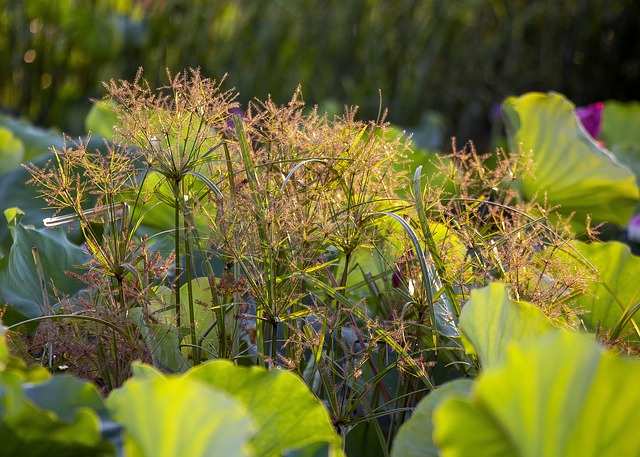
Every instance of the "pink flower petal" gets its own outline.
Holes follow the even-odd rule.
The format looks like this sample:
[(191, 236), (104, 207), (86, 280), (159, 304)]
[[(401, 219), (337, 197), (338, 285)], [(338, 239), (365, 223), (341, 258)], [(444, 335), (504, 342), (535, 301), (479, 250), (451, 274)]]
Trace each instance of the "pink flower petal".
[(581, 123), (587, 132), (595, 139), (599, 137), (602, 122), (602, 118), (604, 106), (604, 102), (598, 102), (593, 104), (575, 109), (575, 113)]

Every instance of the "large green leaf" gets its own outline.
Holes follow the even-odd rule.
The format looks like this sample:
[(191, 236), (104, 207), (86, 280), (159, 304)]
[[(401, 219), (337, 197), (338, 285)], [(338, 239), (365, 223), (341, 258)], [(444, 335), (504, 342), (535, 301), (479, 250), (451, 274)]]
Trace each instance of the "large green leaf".
[(499, 283), (493, 283), (483, 288), (471, 291), (470, 298), (464, 306), (459, 321), (459, 325), (462, 332), (464, 345), (467, 353), (476, 354), (485, 369), (497, 364), (503, 356), (510, 342), (529, 336), (539, 335), (554, 328), (550, 321), (539, 309), (527, 302), (519, 302), (511, 300), (506, 286)]
[(102, 397), (94, 385), (68, 375), (57, 375), (50, 378), (43, 382), (32, 384), (28, 384), (25, 388), (25, 396), (42, 409), (54, 412), (61, 419), (68, 422), (72, 421), (76, 413), (83, 408), (88, 408), (99, 414), (106, 415), (106, 410)]
[(640, 102), (628, 102), (609, 101), (605, 102), (600, 138), (608, 149), (612, 151), (617, 158), (631, 169), (636, 174), (636, 178), (640, 181)]
[(392, 457), (436, 457), (440, 455), (433, 441), (433, 411), (442, 401), (451, 398), (460, 397), (467, 398), (474, 384), (472, 380), (460, 379), (444, 384), (433, 391), (419, 403), (410, 419), (402, 425), (394, 441), (391, 453)]
[(2, 456), (17, 455), (41, 456), (62, 455), (66, 456), (105, 455), (114, 455), (113, 448), (103, 437), (101, 430), (111, 429), (117, 439), (118, 426), (106, 420), (106, 408), (95, 386), (87, 382), (65, 375), (53, 377), (41, 366), (28, 367), (20, 360), (8, 354), (3, 328), (0, 324), (0, 439), (2, 443)]
[[(595, 281), (590, 282), (586, 294), (577, 298), (572, 305), (579, 311), (583, 312), (580, 317), (587, 330), (594, 332), (599, 328), (604, 331), (614, 329), (627, 309), (640, 302), (640, 289), (637, 282), (640, 277), (640, 257), (633, 255), (627, 245), (617, 242), (605, 243), (576, 243), (575, 247), (588, 263), (596, 269), (597, 276)], [(632, 330), (630, 321), (623, 327), (623, 333)], [(638, 342), (640, 336), (636, 334), (633, 339)]]
[(466, 398), (454, 396), (442, 401), (434, 410), (434, 441), (442, 456), (514, 456), (577, 457), (640, 456), (640, 442), (637, 438), (637, 425), (640, 418), (640, 391), (637, 387), (637, 380), (640, 375), (640, 361), (607, 352), (589, 337), (564, 330), (556, 330), (534, 338), (525, 339), (509, 347), (504, 364), (488, 369), (479, 378), (473, 392)]
[(82, 457), (87, 455), (104, 456), (114, 455), (113, 446), (102, 438), (100, 418), (94, 408), (102, 409), (101, 401), (95, 389), (87, 383), (66, 377), (60, 379), (52, 378), (40, 384), (23, 383), (22, 379), (16, 373), (6, 372), (0, 374), (0, 440), (2, 444), (2, 455), (11, 456), (44, 456), (58, 455)]
[[(31, 318), (40, 316), (48, 312), (46, 300), (53, 305), (57, 302), (53, 286), (58, 294), (72, 294), (84, 287), (83, 283), (68, 276), (67, 272), (88, 261), (90, 256), (79, 247), (69, 242), (62, 230), (44, 229), (37, 230), (20, 222), (24, 213), (16, 208), (5, 210), (5, 214), (13, 241), (9, 254), (0, 260), (0, 302), (6, 304), (20, 315)], [(36, 247), (42, 269), (43, 280), (46, 285), (46, 299), (34, 258), (34, 249)], [(6, 324), (14, 323), (7, 314), (5, 318)]]
[(334, 455), (342, 455), (339, 437), (335, 432), (325, 408), (298, 377), (289, 372), (281, 370), (268, 371), (258, 367), (238, 367), (227, 361), (218, 360), (205, 363), (192, 369), (184, 376), (190, 379), (197, 379), (212, 387), (228, 393), (241, 402), (252, 412), (259, 427), (258, 432), (252, 441), (257, 455), (264, 456), (282, 455), (283, 451), (299, 449), (317, 443), (328, 443), (331, 447)]
[(530, 93), (520, 97), (510, 97), (504, 101), (503, 110), (511, 152), (532, 151), (533, 166), (530, 175), (522, 178), (520, 190), (524, 199), (530, 200), (537, 196), (541, 201), (544, 196), (550, 206), (560, 205), (556, 212), (566, 217), (574, 213), (573, 228), (580, 233), (584, 232), (586, 218), (589, 214), (595, 223), (608, 222), (625, 227), (640, 197), (638, 186), (634, 175), (628, 168), (621, 164), (607, 151), (597, 145), (581, 126), (574, 114), (574, 105), (559, 94)]
[(133, 378), (126, 382), (122, 388), (112, 392), (106, 402), (114, 418), (125, 426), (125, 447), (126, 455), (132, 457), (163, 457), (186, 456), (192, 457), (225, 456), (253, 456), (250, 440), (256, 431), (255, 423), (247, 407), (241, 402), (224, 392), (193, 378), (173, 376), (151, 376), (140, 378)]

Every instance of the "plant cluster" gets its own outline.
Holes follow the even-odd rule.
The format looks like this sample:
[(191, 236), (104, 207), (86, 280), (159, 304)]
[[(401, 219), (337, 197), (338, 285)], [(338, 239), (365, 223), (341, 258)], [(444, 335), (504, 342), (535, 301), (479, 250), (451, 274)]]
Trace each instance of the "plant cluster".
[[(109, 81), (103, 105), (113, 120), (113, 137), (98, 151), (82, 140), (53, 150), (53, 158), (44, 165), (28, 165), (31, 180), (55, 215), (45, 220), (46, 227), (76, 227), (86, 256), (85, 271), (70, 273), (85, 286), (75, 293), (57, 293), (37, 316), (28, 316), (11, 327), (12, 351), (40, 361), (54, 371), (63, 369), (97, 383), (105, 392), (118, 391), (135, 369), (134, 360), (143, 360), (168, 373), (180, 373), (211, 360), (228, 359), (237, 364), (293, 370), (324, 405), (347, 450), (388, 454), (398, 431), (421, 399), (451, 379), (474, 377), (489, 364), (473, 327), (462, 318), (469, 303), (483, 302), (478, 290), (494, 291), (496, 281), (507, 285), (499, 298), (568, 330), (583, 327), (625, 351), (637, 345), (639, 333), (632, 318), (637, 306), (607, 290), (624, 312), (606, 315), (589, 299), (603, 293), (600, 287), (602, 251), (572, 239), (570, 221), (541, 198), (521, 192), (538, 165), (530, 153), (479, 155), (471, 144), (442, 157), (437, 164), (420, 164), (409, 138), (389, 126), (382, 111), (375, 122), (359, 121), (354, 107), (333, 118), (305, 105), (299, 89), (287, 104), (255, 100), (241, 110), (235, 92), (193, 70), (171, 76), (166, 86), (153, 90), (140, 71), (134, 81)], [(50, 285), (43, 271), (39, 275), (45, 296)]]

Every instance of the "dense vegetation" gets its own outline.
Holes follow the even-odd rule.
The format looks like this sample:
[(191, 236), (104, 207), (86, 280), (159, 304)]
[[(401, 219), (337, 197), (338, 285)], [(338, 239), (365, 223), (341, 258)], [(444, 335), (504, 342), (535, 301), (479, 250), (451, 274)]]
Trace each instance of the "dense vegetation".
[[(640, 455), (635, 418), (640, 402), (635, 384), (640, 368), (639, 288), (640, 196), (640, 104), (609, 101), (580, 108), (558, 92), (531, 92), (505, 98), (493, 114), (504, 129), (491, 140), (503, 147), (486, 154), (465, 140), (442, 145), (443, 127), (417, 132), (418, 142), (387, 119), (411, 123), (426, 113), (431, 123), (444, 113), (458, 132), (487, 132), (480, 114), (513, 90), (564, 84), (577, 99), (603, 94), (572, 82), (582, 60), (580, 44), (594, 38), (575, 24), (591, 21), (606, 27), (598, 42), (612, 45), (635, 24), (627, 16), (636, 6), (611, 1), (607, 15), (594, 18), (592, 6), (571, 3), (551, 12), (536, 2), (491, 4), (491, 8), (453, 6), (453, 2), (356, 2), (323, 11), (326, 24), (304, 27), (308, 3), (273, 2), (261, 9), (249, 2), (194, 3), (190, 9), (177, 2), (33, 2), (23, 11), (10, 1), (1, 20), (13, 30), (1, 42), (26, 46), (12, 72), (13, 92), (3, 89), (4, 100), (39, 123), (79, 128), (71, 137), (4, 115), (0, 116), (0, 205), (7, 222), (0, 224), (0, 435), (5, 455), (198, 456), (220, 455), (373, 456), (597, 456)], [(466, 86), (474, 69), (440, 55), (449, 40), (480, 63), (476, 42), (482, 38), (494, 54), (508, 44), (506, 61), (484, 65), (504, 87)], [(566, 27), (569, 16), (576, 38), (569, 57), (549, 46), (549, 59), (519, 49), (513, 33), (541, 34), (543, 17), (551, 37)], [(561, 73), (541, 67), (531, 82), (514, 65), (529, 56), (535, 62), (567, 62)], [(309, 105), (329, 94), (361, 104), (362, 108)], [(392, 68), (408, 64), (423, 71), (424, 87)], [(374, 95), (379, 82), (387, 85), (392, 115)], [(327, 38), (313, 55), (300, 51), (316, 34)], [(421, 133), (445, 152), (435, 153), (419, 147)], [(345, 68), (338, 81), (331, 68), (315, 68), (323, 60)], [(430, 87), (435, 68), (448, 72), (447, 80)], [(620, 69), (618, 91), (636, 68)], [(277, 60), (270, 60), (261, 48), (278, 47)], [(158, 66), (201, 66), (174, 73)], [(75, 103), (92, 95), (101, 98), (84, 108)], [(22, 15), (25, 35), (7, 14)], [(253, 31), (251, 43), (239, 39), (242, 28)], [(363, 57), (368, 65), (359, 67), (348, 55)], [(460, 26), (467, 25), (472, 37), (459, 37)], [(494, 31), (497, 24), (509, 24), (503, 36)], [(211, 79), (227, 64), (230, 75)], [(175, 29), (187, 26), (189, 33), (173, 36)], [(97, 19), (90, 27), (80, 21), (90, 16)], [(438, 31), (423, 18), (440, 21)], [(430, 90), (446, 82), (447, 92)], [(464, 108), (470, 117), (451, 115)]]

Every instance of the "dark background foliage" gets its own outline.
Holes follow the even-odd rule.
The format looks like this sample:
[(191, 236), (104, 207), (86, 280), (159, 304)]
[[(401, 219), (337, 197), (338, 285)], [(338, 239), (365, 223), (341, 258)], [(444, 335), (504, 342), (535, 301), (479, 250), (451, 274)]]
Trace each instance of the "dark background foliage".
[(439, 0), (295, 0), (191, 0), (0, 0), (0, 106), (3, 111), (27, 117), (41, 126), (55, 126), (71, 134), (84, 133), (83, 121), (91, 99), (103, 96), (101, 81), (113, 78), (132, 79), (141, 65), (152, 84), (166, 84), (166, 67), (174, 73), (188, 67), (200, 67), (205, 75), (218, 78), (229, 72), (228, 85), (238, 89), (244, 102), (254, 97), (263, 99), (269, 94), (278, 102), (286, 102), (300, 82), (305, 101), (331, 111), (341, 109), (342, 104), (359, 104), (363, 118), (377, 117), (380, 90), (392, 122), (414, 129), (427, 147), (448, 149), (446, 137), (456, 135), (459, 143), (471, 138), (483, 147), (488, 145), (493, 112), (504, 97), (534, 90), (562, 92), (579, 106), (606, 99), (628, 100), (640, 98), (640, 2), (629, 0), (467, 0), (461, 1)]

